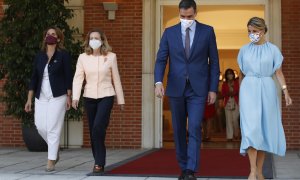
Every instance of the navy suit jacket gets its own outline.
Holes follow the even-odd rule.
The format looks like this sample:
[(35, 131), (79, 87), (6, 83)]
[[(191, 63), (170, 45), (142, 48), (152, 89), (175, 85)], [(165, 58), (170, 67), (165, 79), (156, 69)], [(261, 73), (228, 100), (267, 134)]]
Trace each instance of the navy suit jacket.
[[(71, 62), (71, 58), (69, 54), (65, 51), (63, 50), (56, 50), (48, 64), (49, 79), (53, 97), (58, 97), (67, 93), (67, 90), (71, 90), (72, 88), (72, 77)], [(39, 99), (45, 66), (46, 66), (48, 61), (48, 57), (46, 53), (42, 51), (36, 55), (34, 62), (34, 67), (31, 79), (29, 86), (29, 90), (33, 90), (35, 92), (35, 96), (38, 100)]]
[(207, 96), (208, 91), (216, 92), (218, 91), (219, 73), (219, 60), (217, 48), (215, 35), (213, 27), (195, 21), (196, 25), (196, 30), (190, 52), (190, 56), (187, 60), (185, 53), (182, 38), (181, 29), (181, 25), (180, 23), (165, 30), (161, 39), (159, 50), (158, 50), (154, 73), (154, 78), (155, 82), (163, 82), (163, 78), (168, 58), (169, 60), (169, 71), (166, 91), (166, 95), (172, 97), (178, 97), (183, 96), (187, 77), (189, 80), (192, 88), (197, 96)]

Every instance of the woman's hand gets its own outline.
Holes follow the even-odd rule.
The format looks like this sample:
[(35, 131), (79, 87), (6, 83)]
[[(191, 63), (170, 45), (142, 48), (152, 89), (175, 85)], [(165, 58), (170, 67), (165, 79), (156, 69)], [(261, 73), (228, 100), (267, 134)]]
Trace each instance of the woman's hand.
[(32, 111), (32, 102), (33, 94), (34, 94), (33, 90), (29, 90), (26, 104), (25, 105), (24, 109), (27, 113)]
[(67, 110), (71, 110), (70, 109), (72, 105), (72, 103), (71, 96), (67, 95), (67, 99), (66, 106)]
[(292, 105), (292, 100), (288, 92), (287, 85), (286, 87), (286, 83), (282, 70), (281, 66), (280, 68), (277, 69), (275, 73), (278, 81), (281, 86), (282, 89), (285, 96), (286, 107), (287, 106)]
[(123, 111), (124, 109), (124, 104), (121, 104), (120, 106), (120, 110)]
[(292, 100), (287, 90), (284, 90), (285, 98), (286, 106), (288, 106), (292, 105)]
[(27, 113), (32, 111), (32, 102), (29, 98), (29, 101), (28, 99), (25, 105), (25, 108), (24, 109)]
[(72, 107), (76, 110), (77, 110), (79, 102), (79, 100), (73, 100), (72, 103)]

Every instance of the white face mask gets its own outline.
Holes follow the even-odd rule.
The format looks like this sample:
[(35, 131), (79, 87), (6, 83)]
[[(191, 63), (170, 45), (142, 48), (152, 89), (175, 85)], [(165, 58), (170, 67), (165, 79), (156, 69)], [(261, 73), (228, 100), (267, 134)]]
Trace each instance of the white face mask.
[(256, 43), (260, 41), (260, 37), (259, 33), (250, 33), (249, 36), (251, 42)]
[(102, 42), (101, 41), (96, 39), (93, 39), (89, 41), (89, 46), (93, 49), (95, 50), (99, 48), (102, 44)]
[(191, 26), (195, 20), (191, 20), (183, 19), (180, 18), (181, 23), (184, 28), (187, 28)]

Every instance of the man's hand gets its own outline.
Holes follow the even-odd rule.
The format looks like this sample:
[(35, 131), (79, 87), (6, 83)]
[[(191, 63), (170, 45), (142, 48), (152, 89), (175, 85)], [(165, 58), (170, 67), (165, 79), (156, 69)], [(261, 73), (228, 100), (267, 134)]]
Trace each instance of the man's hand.
[(161, 83), (157, 83), (155, 86), (155, 93), (156, 97), (161, 98), (164, 96), (164, 91), (163, 84)]
[(210, 105), (215, 103), (216, 99), (216, 93), (214, 92), (209, 92), (208, 95), (208, 104)]

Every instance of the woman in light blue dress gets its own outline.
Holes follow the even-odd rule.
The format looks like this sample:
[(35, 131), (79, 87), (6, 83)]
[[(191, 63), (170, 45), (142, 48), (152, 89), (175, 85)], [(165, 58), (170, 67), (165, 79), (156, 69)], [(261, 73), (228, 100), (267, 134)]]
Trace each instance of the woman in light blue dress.
[(252, 17), (247, 24), (249, 37), (251, 41), (251, 43), (245, 45), (240, 49), (238, 57), (238, 62), (241, 72), (242, 80), (240, 88), (240, 122), (242, 137), (240, 152), (242, 155), (248, 153), (251, 169), (248, 179), (264, 179), (262, 172), (262, 168), (266, 151), (277, 155), (284, 156), (286, 149), (286, 142), (281, 117), (281, 112), (276, 85), (272, 77), (275, 74), (285, 96), (286, 106), (291, 105), (292, 101), (289, 95), (284, 77), (281, 68), (283, 57), (279, 49), (273, 44), (265, 40), (265, 35), (267, 31), (267, 28), (264, 20), (257, 17)]

